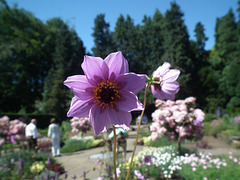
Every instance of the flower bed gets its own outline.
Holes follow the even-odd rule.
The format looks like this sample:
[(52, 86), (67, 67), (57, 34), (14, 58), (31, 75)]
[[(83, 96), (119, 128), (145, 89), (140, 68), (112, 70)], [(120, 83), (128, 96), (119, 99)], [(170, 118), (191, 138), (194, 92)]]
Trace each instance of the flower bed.
[[(194, 154), (187, 154), (180, 156), (175, 154), (175, 148), (172, 146), (165, 146), (160, 148), (150, 147), (144, 148), (144, 150), (140, 152), (135, 156), (133, 161), (134, 163), (132, 168), (131, 179), (147, 179), (151, 178), (156, 179), (189, 179), (193, 180), (210, 179), (227, 179), (231, 177), (231, 179), (237, 179), (240, 175), (240, 158), (233, 157), (230, 151), (228, 157), (215, 157), (210, 154), (205, 154), (199, 153), (198, 155)], [(126, 163), (119, 166), (119, 179), (124, 178), (130, 161)]]

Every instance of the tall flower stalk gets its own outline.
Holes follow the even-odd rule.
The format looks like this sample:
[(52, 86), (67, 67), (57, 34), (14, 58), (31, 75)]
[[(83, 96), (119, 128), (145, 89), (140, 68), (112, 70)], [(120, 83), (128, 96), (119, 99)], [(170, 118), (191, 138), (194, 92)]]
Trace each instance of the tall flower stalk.
[(137, 145), (138, 139), (140, 128), (141, 123), (143, 115), (144, 115), (144, 113), (146, 105), (146, 98), (147, 92), (149, 85), (151, 82), (152, 81), (149, 81), (146, 86), (145, 88), (144, 99), (144, 108), (141, 113), (140, 119), (138, 124), (137, 133), (136, 137), (133, 151), (130, 164), (129, 167), (128, 174), (127, 172), (126, 180), (129, 178), (130, 173), (133, 161), (134, 158)]
[(179, 85), (177, 81), (175, 80), (179, 77), (180, 71), (176, 69), (172, 69), (170, 70), (171, 65), (170, 64), (165, 62), (163, 65), (158, 67), (156, 71), (154, 71), (152, 78), (150, 78), (145, 88), (144, 99), (144, 108), (142, 111), (139, 122), (138, 126), (137, 131), (136, 139), (132, 156), (131, 161), (129, 165), (129, 169), (126, 178), (126, 180), (128, 180), (130, 174), (133, 161), (135, 153), (138, 140), (139, 133), (141, 122), (145, 109), (146, 106), (147, 90), (150, 84), (151, 84), (151, 89), (153, 94), (156, 98), (164, 100), (165, 99), (173, 99), (175, 98), (175, 94), (179, 91)]
[(117, 180), (116, 164), (116, 131), (114, 126), (113, 126), (114, 140), (113, 155), (113, 166), (114, 170), (115, 180)]

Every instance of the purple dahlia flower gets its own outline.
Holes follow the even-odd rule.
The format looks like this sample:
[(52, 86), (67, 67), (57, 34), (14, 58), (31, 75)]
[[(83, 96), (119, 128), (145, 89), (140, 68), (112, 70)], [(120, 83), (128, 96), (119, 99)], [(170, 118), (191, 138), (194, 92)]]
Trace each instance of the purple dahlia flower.
[(170, 70), (171, 65), (167, 62), (166, 62), (161, 66), (159, 66), (157, 70), (153, 72), (153, 85), (151, 85), (151, 89), (154, 96), (159, 99), (163, 100), (167, 99), (172, 100), (174, 100), (175, 96), (175, 95), (179, 90), (179, 83), (176, 81), (180, 73), (180, 71), (176, 69), (172, 69)]
[(76, 75), (68, 77), (64, 84), (73, 91), (75, 96), (73, 97), (70, 108), (67, 114), (68, 117), (89, 117), (90, 122), (93, 127), (94, 132), (97, 136), (101, 132), (106, 131), (111, 124), (117, 127), (121, 127), (128, 131), (132, 117), (130, 112), (134, 110), (142, 110), (143, 106), (134, 93), (139, 92), (145, 85), (145, 75), (138, 75), (134, 73), (128, 73), (129, 70), (127, 61), (124, 57), (121, 52), (116, 52), (108, 55), (104, 60), (98, 57), (86, 56), (84, 57), (84, 61), (81, 65), (85, 75)]
[(152, 163), (152, 156), (148, 155), (145, 155), (142, 159), (143, 164), (150, 166)]

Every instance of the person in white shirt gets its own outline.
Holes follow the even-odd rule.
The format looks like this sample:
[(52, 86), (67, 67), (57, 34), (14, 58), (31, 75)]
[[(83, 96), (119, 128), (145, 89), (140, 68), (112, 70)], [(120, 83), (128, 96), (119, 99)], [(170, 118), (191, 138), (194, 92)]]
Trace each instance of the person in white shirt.
[(25, 134), (28, 144), (28, 148), (34, 150), (36, 153), (37, 147), (37, 128), (36, 123), (37, 125), (37, 121), (36, 119), (32, 119), (31, 121), (32, 122), (28, 124), (25, 129)]
[(52, 142), (52, 154), (54, 157), (59, 156), (60, 156), (60, 129), (58, 124), (57, 123), (55, 118), (53, 118), (50, 120), (51, 124), (49, 126), (48, 133), (48, 137), (50, 137)]

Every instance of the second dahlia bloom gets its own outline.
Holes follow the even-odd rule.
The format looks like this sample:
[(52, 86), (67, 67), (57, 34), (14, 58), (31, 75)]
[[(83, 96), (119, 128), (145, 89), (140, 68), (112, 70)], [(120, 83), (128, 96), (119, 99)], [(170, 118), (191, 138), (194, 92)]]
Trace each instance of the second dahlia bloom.
[(72, 99), (70, 109), (67, 114), (68, 117), (89, 117), (90, 122), (96, 135), (103, 131), (107, 130), (110, 124), (121, 127), (126, 130), (128, 130), (132, 118), (130, 112), (134, 110), (143, 110), (143, 105), (139, 101), (135, 93), (139, 92), (145, 85), (145, 75), (138, 75), (134, 73), (128, 73), (129, 69), (127, 60), (124, 57), (121, 52), (116, 52), (108, 55), (104, 60), (98, 57), (86, 56), (84, 57), (84, 61), (81, 65), (85, 75), (76, 75), (68, 77), (64, 84), (73, 91), (75, 96)]
[(159, 99), (163, 100), (167, 99), (170, 100), (174, 100), (175, 96), (175, 95), (179, 90), (179, 83), (176, 81), (180, 73), (180, 71), (176, 69), (170, 69), (171, 65), (167, 62), (165, 62), (162, 66), (158, 67), (158, 68), (153, 74), (153, 85), (151, 85), (151, 89), (154, 96)]

